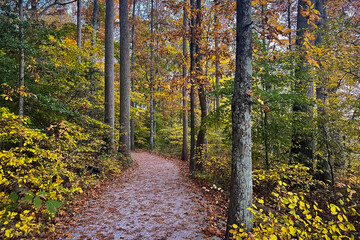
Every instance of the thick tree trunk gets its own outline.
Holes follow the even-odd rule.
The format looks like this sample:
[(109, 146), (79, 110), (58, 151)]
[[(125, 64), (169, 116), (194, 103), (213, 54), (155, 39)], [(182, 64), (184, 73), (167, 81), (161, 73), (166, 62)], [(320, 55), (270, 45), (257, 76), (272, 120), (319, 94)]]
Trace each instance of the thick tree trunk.
[[(182, 91), (183, 98), (182, 102), (183, 110), (183, 136), (182, 149), (181, 160), (186, 161), (188, 160), (188, 119), (187, 102), (186, 97), (187, 99), (187, 90), (186, 86), (187, 80), (186, 82), (187, 74), (186, 60), (187, 58), (187, 40), (186, 35), (184, 35), (183, 40), (183, 69), (182, 68), (183, 73), (184, 85)], [(187, 27), (187, 17), (186, 8), (184, 5), (183, 12), (183, 21), (184, 33), (186, 33)], [(186, 1), (188, 0), (184, 0), (184, 3), (188, 2)]]
[[(334, 175), (333, 168), (331, 162), (331, 152), (329, 144), (329, 139), (325, 120), (326, 116), (325, 104), (326, 102), (326, 82), (324, 78), (325, 74), (321, 74), (322, 70), (323, 69), (319, 69), (320, 73), (318, 74), (319, 78), (317, 85), (316, 92), (316, 96), (318, 104), (318, 128), (321, 135), (321, 139), (318, 143), (320, 150), (325, 150), (327, 154), (326, 159), (322, 158), (321, 156), (317, 156), (317, 168), (323, 171), (319, 179), (329, 184), (334, 185)], [(326, 10), (324, 7), (324, 0), (315, 0), (315, 9), (319, 11), (321, 15), (321, 20), (316, 23), (317, 26), (321, 28), (326, 20), (327, 17)], [(315, 45), (322, 45), (322, 35), (318, 34), (315, 41)]]
[(155, 108), (154, 95), (154, 32), (153, 34), (154, 28), (154, 0), (151, 0), (151, 14), (150, 31), (151, 35), (150, 50), (150, 60), (151, 64), (150, 69), (150, 151), (151, 153), (154, 149), (154, 139), (155, 131), (154, 126), (155, 128), (154, 121)]
[(77, 0), (77, 37), (76, 39), (78, 48), (81, 49), (81, 24), (82, 26), (81, 22), (82, 20), (81, 18), (82, 4), (81, 0)]
[(201, 67), (202, 56), (200, 46), (201, 36), (202, 12), (202, 7), (201, 0), (196, 0), (196, 8), (197, 12), (196, 17), (196, 24), (197, 34), (195, 38), (196, 39), (195, 44), (195, 63), (196, 71), (195, 69), (196, 78), (198, 86), (198, 92), (201, 111), (200, 127), (197, 138), (195, 154), (196, 159), (195, 168), (200, 171), (202, 170), (203, 166), (202, 167), (203, 150), (205, 142), (205, 137), (207, 128), (206, 127), (205, 119), (207, 115), (207, 100), (204, 80), (201, 78), (203, 74), (202, 65)]
[(194, 82), (195, 74), (195, 20), (195, 4), (194, 0), (190, 0), (191, 9), (190, 32), (190, 45), (189, 49), (190, 53), (190, 82), (191, 86), (190, 91), (190, 123), (191, 135), (190, 152), (189, 171), (189, 175), (190, 177), (194, 177), (195, 171), (195, 88), (195, 80)]
[(130, 158), (130, 66), (129, 55), (130, 51), (129, 34), (128, 8), (128, 0), (120, 0), (119, 5), (120, 34), (120, 141), (119, 152), (125, 156)]
[(251, 89), (252, 73), (252, 23), (251, 0), (237, 0), (237, 10), (236, 61), (236, 69), (234, 83), (234, 90), (232, 104), (232, 163), (230, 193), (230, 201), (228, 218), (226, 236), (226, 240), (231, 238), (229, 231), (232, 225), (236, 223), (239, 227), (243, 222), (245, 230), (251, 231), (253, 225), (251, 221), (252, 217), (252, 213), (248, 210), (252, 205), (252, 170), (251, 147), (251, 97), (249, 93)]
[[(131, 92), (135, 92), (134, 82), (134, 78), (135, 56), (135, 14), (136, 0), (133, 0), (132, 19), (131, 39)], [(133, 116), (130, 120), (130, 146), (132, 151), (136, 150), (135, 149), (135, 122)], [(135, 105), (134, 101), (131, 101), (131, 107), (135, 107)]]
[[(309, 167), (313, 166), (312, 165), (313, 157), (313, 145), (312, 136), (298, 131), (295, 128), (292, 138), (292, 144), (291, 153), (296, 161), (304, 164)], [(306, 87), (306, 95), (309, 99), (314, 97), (314, 87), (313, 82), (308, 73), (308, 65), (306, 64), (306, 60), (302, 55), (297, 69), (295, 72), (296, 75), (299, 80), (295, 87), (299, 90), (304, 86)], [(298, 4), (296, 41), (296, 45), (300, 51), (304, 41), (304, 31), (310, 27), (307, 18), (300, 13), (302, 9), (307, 9), (307, 2), (303, 1), (299, 1)], [(312, 115), (312, 111), (310, 107), (306, 104), (302, 103), (295, 103), (293, 106), (293, 111), (295, 115), (295, 118), (305, 113)], [(309, 120), (309, 118), (302, 118), (302, 124), (306, 124)], [(300, 120), (295, 119), (295, 122), (300, 121)]]
[(110, 126), (110, 131), (108, 137), (106, 138), (107, 144), (107, 148), (109, 153), (113, 152), (114, 146), (114, 85), (114, 24), (113, 26), (114, 20), (114, 0), (106, 0), (106, 7), (105, 30), (105, 123)]
[(22, 120), (24, 116), (24, 100), (23, 96), (24, 88), (24, 74), (25, 66), (24, 57), (25, 59), (24, 52), (24, 32), (23, 25), (24, 19), (23, 4), (23, 0), (19, 0), (19, 10), (20, 24), (19, 29), (20, 35), (19, 33), (20, 45), (20, 49), (19, 72), (19, 123), (22, 124)]

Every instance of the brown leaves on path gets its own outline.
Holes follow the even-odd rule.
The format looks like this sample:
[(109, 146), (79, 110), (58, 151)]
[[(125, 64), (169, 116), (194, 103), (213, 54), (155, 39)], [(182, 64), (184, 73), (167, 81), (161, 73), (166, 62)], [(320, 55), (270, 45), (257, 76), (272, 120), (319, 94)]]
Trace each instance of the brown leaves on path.
[(170, 240), (191, 239), (195, 240), (208, 239), (203, 233), (207, 233), (209, 228), (205, 226), (206, 207), (208, 203), (204, 203), (199, 188), (194, 187), (193, 182), (182, 173), (183, 167), (178, 161), (169, 159), (145, 152), (132, 153), (132, 156), (138, 165), (129, 176), (125, 177), (120, 181), (114, 182), (108, 190), (104, 191), (103, 196), (97, 199), (92, 199), (86, 202), (83, 206), (82, 212), (78, 214), (63, 239), (125, 239), (129, 240), (136, 239), (146, 239), (150, 240), (154, 239)]

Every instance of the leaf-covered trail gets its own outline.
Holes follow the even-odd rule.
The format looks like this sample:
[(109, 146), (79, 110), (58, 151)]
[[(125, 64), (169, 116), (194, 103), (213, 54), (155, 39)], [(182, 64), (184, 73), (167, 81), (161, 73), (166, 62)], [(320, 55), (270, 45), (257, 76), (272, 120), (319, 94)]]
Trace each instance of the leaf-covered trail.
[(69, 230), (67, 239), (102, 239), (151, 240), (156, 239), (160, 240), (201, 239), (205, 239), (205, 235), (201, 231), (204, 221), (204, 214), (201, 210), (199, 202), (200, 195), (191, 190), (191, 184), (189, 180), (181, 174), (180, 168), (176, 162), (145, 152), (131, 154), (133, 159), (137, 162), (138, 166), (129, 176), (118, 183), (111, 186), (102, 198), (87, 202), (86, 207), (81, 214), (77, 217), (77, 221)]

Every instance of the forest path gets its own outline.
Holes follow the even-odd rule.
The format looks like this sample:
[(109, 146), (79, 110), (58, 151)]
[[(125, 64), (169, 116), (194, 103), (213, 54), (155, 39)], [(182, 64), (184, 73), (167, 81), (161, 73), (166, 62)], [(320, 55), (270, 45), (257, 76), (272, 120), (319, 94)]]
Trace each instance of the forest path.
[(100, 199), (91, 200), (87, 202), (85, 208), (76, 218), (78, 219), (74, 225), (70, 228), (67, 235), (69, 239), (111, 239), (142, 240), (170, 240), (191, 239), (195, 240), (206, 239), (201, 230), (204, 223), (204, 215), (198, 202), (201, 197), (199, 193), (195, 193), (190, 186), (191, 184), (190, 180), (182, 174), (179, 165), (176, 161), (167, 159), (156, 155), (145, 152), (132, 153), (132, 157), (136, 162), (138, 166), (133, 170), (131, 174), (109, 188)]

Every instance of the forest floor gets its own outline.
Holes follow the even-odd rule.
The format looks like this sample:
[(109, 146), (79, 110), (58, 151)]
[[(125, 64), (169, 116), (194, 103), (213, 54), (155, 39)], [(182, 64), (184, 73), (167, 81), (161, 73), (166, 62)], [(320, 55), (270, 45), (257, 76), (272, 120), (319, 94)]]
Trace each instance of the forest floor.
[(62, 239), (90, 239), (163, 240), (170, 240), (191, 239), (195, 240), (206, 239), (218, 239), (223, 233), (216, 227), (220, 221), (222, 226), (225, 220), (213, 216), (218, 201), (212, 205), (212, 199), (208, 199), (210, 190), (200, 186), (186, 176), (185, 163), (145, 152), (135, 152), (131, 154), (135, 162), (134, 167), (118, 181), (114, 181), (97, 199), (90, 199), (84, 202), (82, 206), (77, 209), (75, 216), (69, 224), (65, 224), (59, 227), (60, 231), (64, 233)]

